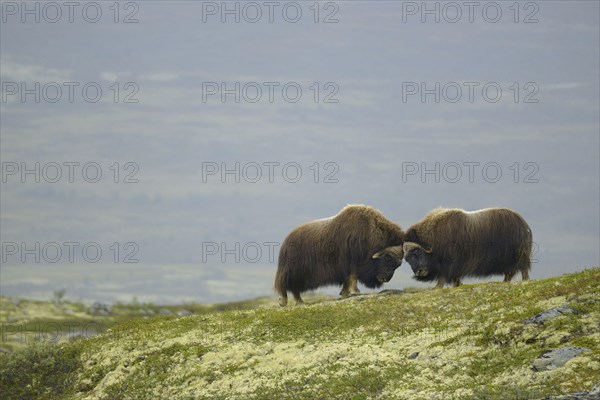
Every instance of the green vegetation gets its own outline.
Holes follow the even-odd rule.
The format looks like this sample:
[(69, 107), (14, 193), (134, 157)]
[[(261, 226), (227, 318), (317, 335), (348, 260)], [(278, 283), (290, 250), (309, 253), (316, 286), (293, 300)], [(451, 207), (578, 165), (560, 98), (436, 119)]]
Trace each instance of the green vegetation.
[[(244, 302), (227, 306), (180, 306), (195, 313), (188, 316), (160, 315), (160, 307), (148, 305), (114, 306), (106, 330), (101, 336), (66, 341), (53, 345), (41, 341), (9, 354), (0, 354), (0, 389), (2, 398), (91, 399), (371, 399), (528, 399), (592, 389), (600, 380), (600, 267), (545, 280), (505, 283), (497, 282), (437, 290), (412, 290), (399, 295), (366, 295), (338, 301), (314, 299), (306, 307), (273, 307), (274, 299)], [(591, 349), (556, 369), (538, 372), (531, 368), (532, 363), (543, 351), (563, 346), (583, 346)], [(562, 315), (541, 325), (523, 324), (524, 320), (539, 312), (565, 304), (578, 312)], [(135, 309), (156, 307), (155, 316), (141, 319)], [(86, 317), (75, 310), (69, 316)], [(61, 307), (70, 305), (62, 299)]]
[[(271, 298), (265, 297), (235, 302), (210, 305), (192, 303), (188, 304), (163, 306), (150, 303), (139, 303), (135, 299), (129, 303), (118, 302), (110, 307), (101, 304), (98, 308), (63, 299), (67, 290), (61, 289), (54, 292), (50, 301), (42, 301), (4, 297), (0, 296), (0, 308), (1, 340), (0, 347), (9, 350), (18, 350), (34, 342), (57, 343), (64, 342), (74, 338), (95, 336), (106, 331), (110, 327), (133, 319), (154, 317), (161, 315), (174, 315), (205, 314), (223, 311), (246, 310), (276, 306)], [(307, 299), (318, 300), (328, 299), (327, 297), (312, 295)]]

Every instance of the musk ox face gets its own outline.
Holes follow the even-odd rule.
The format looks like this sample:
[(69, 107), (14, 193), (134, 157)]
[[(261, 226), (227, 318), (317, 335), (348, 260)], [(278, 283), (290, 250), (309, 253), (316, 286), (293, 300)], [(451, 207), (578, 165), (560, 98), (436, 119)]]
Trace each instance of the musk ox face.
[(439, 273), (439, 269), (435, 262), (432, 250), (433, 249), (425, 247), (413, 242), (405, 242), (403, 246), (405, 260), (409, 263), (414, 274), (414, 279), (421, 281), (432, 281), (438, 278)]
[(392, 278), (396, 269), (402, 264), (403, 254), (402, 246), (391, 246), (373, 255), (371, 261), (371, 266), (367, 275), (362, 281), (368, 288), (379, 288), (385, 283), (389, 282)]

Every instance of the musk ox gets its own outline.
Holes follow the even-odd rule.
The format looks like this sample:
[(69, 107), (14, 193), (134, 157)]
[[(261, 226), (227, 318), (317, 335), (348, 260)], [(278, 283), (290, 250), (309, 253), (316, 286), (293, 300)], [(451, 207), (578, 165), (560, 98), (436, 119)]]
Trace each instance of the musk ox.
[(291, 291), (297, 304), (303, 303), (300, 293), (328, 285), (343, 285), (340, 295), (344, 297), (360, 292), (357, 287), (357, 280), (369, 288), (378, 288), (391, 279), (397, 267), (401, 264), (403, 257), (402, 245), (404, 233), (399, 226), (385, 218), (382, 213), (370, 207), (362, 205), (348, 205), (335, 216), (306, 223), (295, 228), (285, 239), (280, 249), (277, 272), (275, 277), (274, 290), (279, 293), (279, 304), (284, 307), (287, 303), (287, 292)]
[(511, 280), (519, 270), (523, 280), (529, 280), (530, 259), (532, 248), (532, 234), (527, 222), (517, 213), (507, 208), (491, 208), (470, 212), (459, 209), (450, 209), (438, 208), (426, 215), (423, 220), (408, 228), (403, 246), (406, 261), (410, 264), (416, 280), (426, 282), (437, 280), (437, 287), (441, 288), (446, 284), (460, 285), (463, 277), (486, 277), (503, 273), (505, 282)]

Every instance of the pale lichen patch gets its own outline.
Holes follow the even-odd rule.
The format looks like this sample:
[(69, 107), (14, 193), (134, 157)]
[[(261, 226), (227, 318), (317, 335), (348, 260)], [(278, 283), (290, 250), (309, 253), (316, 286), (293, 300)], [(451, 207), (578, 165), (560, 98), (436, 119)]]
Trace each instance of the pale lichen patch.
[(566, 296), (557, 296), (549, 299), (542, 300), (537, 302), (536, 305), (541, 308), (545, 310), (567, 304), (567, 301)]

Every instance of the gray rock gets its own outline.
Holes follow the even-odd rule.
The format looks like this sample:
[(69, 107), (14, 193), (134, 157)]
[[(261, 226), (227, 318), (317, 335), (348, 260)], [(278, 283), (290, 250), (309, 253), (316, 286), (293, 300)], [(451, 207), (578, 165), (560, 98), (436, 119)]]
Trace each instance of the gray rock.
[(416, 359), (418, 357), (419, 353), (420, 352), (414, 352), (407, 358), (412, 359)]
[(181, 310), (180, 309), (177, 313), (178, 316), (186, 316), (194, 314), (190, 311), (185, 309)]
[(534, 316), (529, 318), (524, 321), (525, 324), (542, 324), (546, 321), (557, 317), (564, 314), (572, 314), (576, 313), (574, 310), (566, 306), (560, 306), (545, 311), (537, 314)]
[(1, 347), (0, 348), (0, 353), (9, 354), (13, 352), (12, 350), (7, 348)]
[(159, 310), (159, 314), (164, 315), (170, 315), (174, 314), (168, 309), (164, 308)]
[(581, 353), (590, 351), (589, 349), (581, 347), (563, 347), (543, 352), (533, 363), (533, 369), (536, 371), (552, 370), (562, 366), (568, 361)]

